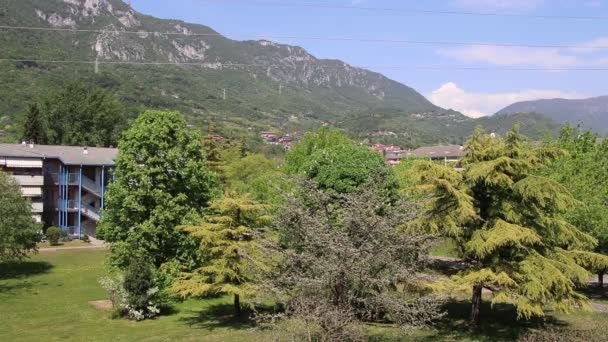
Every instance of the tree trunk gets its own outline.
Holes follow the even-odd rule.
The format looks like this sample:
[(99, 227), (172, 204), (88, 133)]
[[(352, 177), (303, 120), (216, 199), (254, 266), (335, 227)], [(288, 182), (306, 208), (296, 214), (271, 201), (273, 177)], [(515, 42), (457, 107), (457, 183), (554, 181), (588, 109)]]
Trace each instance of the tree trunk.
[(235, 316), (240, 317), (241, 315), (241, 310), (240, 299), (239, 295), (235, 294), (234, 297), (234, 302)]
[(604, 274), (606, 270), (605, 269), (598, 272), (598, 286), (601, 290), (604, 286)]
[(483, 286), (479, 285), (474, 285), (472, 291), (472, 299), (471, 316), (470, 318), (472, 325), (476, 327), (479, 326), (480, 320), (480, 312), (482, 297), (482, 292)]

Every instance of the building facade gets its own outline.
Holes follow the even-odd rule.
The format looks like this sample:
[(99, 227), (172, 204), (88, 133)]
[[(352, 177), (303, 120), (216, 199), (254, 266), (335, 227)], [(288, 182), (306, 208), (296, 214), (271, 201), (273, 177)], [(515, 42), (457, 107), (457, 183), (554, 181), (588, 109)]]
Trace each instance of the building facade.
[(101, 210), (104, 206), (104, 193), (112, 177), (112, 171), (118, 150), (114, 148), (92, 148), (72, 146), (38, 145), (24, 144), (0, 144), (0, 169), (12, 175), (20, 185), (24, 197), (28, 197), (31, 201), (33, 218), (46, 226), (56, 226), (65, 231), (71, 236), (79, 238), (85, 235), (95, 237), (97, 224), (101, 216)]

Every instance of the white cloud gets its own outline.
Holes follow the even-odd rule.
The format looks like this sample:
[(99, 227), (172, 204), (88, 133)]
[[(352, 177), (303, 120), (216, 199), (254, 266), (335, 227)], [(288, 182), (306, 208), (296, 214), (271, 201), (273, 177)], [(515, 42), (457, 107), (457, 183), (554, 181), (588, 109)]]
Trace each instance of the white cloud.
[(453, 0), (453, 3), (457, 6), (481, 11), (508, 10), (526, 11), (534, 9), (539, 7), (543, 5), (545, 1), (543, 0)]
[(600, 53), (604, 52), (603, 49), (599, 49), (596, 47), (600, 47), (607, 48), (608, 46), (608, 37), (600, 37), (595, 39), (577, 44), (576, 43), (576, 48), (571, 49), (572, 52), (581, 53), (589, 53), (587, 54), (596, 53)]
[(566, 54), (558, 49), (514, 47), (490, 46), (473, 45), (465, 47), (439, 50), (438, 52), (442, 55), (450, 57), (467, 62), (482, 62), (495, 65), (504, 66), (522, 66), (548, 68), (556, 68), (571, 67), (580, 64), (580, 60), (576, 55)]
[(583, 4), (587, 7), (594, 8), (598, 8), (602, 6), (602, 2), (598, 0), (594, 0), (592, 1), (587, 1)]
[(551, 98), (584, 98), (585, 96), (571, 92), (565, 92), (558, 90), (527, 90), (515, 92), (495, 93), (485, 93), (469, 92), (461, 88), (455, 82), (449, 82), (444, 84), (439, 88), (431, 93), (429, 97), (432, 102), (437, 105), (444, 108), (457, 110), (470, 117), (475, 118), (494, 114), (501, 109), (515, 102)]

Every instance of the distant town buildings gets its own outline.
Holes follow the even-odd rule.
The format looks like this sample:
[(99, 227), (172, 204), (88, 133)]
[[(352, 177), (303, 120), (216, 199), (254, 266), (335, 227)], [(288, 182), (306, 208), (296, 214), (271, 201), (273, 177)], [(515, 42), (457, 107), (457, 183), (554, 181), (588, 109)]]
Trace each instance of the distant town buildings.
[(295, 132), (292, 134), (285, 134), (281, 135), (270, 131), (261, 131), (260, 135), (264, 141), (268, 144), (277, 145), (281, 145), (284, 149), (289, 150), (293, 144), (296, 136), (298, 136), (301, 134), (299, 132)]
[(397, 165), (404, 159), (422, 158), (426, 159), (443, 161), (446, 163), (456, 163), (461, 159), (464, 154), (463, 147), (459, 145), (431, 146), (422, 147), (415, 149), (403, 149), (401, 146), (393, 145), (373, 144), (371, 148), (383, 154), (386, 161), (391, 165)]

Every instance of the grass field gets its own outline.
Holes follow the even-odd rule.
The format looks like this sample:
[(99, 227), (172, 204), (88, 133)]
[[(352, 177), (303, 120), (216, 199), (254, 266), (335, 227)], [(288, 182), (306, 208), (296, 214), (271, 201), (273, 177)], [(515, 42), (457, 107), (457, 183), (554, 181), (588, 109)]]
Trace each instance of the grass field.
[[(174, 341), (266, 341), (271, 339), (269, 333), (254, 329), (249, 323), (229, 321), (231, 306), (229, 299), (191, 300), (174, 304), (174, 313), (154, 320), (135, 322), (119, 319), (112, 319), (107, 311), (99, 311), (88, 302), (107, 298), (97, 282), (104, 273), (103, 263), (107, 252), (103, 250), (66, 250), (52, 252), (42, 252), (21, 265), (0, 265), (0, 341)], [(512, 306), (495, 305), (492, 311), (488, 305), (483, 307), (484, 323), (479, 331), (473, 332), (467, 329), (468, 303), (455, 301), (445, 305), (449, 315), (437, 324), (436, 330), (415, 331), (409, 336), (401, 335), (389, 327), (380, 325), (368, 325), (370, 339), (377, 341), (411, 340), (416, 341), (514, 341), (530, 329), (543, 329), (547, 327), (562, 327), (571, 330), (587, 330), (608, 325), (608, 314), (590, 313), (578, 313), (571, 315), (557, 315), (543, 324), (539, 322), (517, 322)]]
[(59, 242), (59, 244), (55, 246), (51, 246), (49, 242), (47, 241), (38, 243), (37, 246), (39, 249), (44, 248), (56, 248), (75, 247), (79, 247), (90, 246), (90, 243), (84, 242), (80, 240), (71, 240), (73, 241), (63, 242)]

